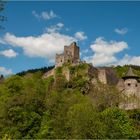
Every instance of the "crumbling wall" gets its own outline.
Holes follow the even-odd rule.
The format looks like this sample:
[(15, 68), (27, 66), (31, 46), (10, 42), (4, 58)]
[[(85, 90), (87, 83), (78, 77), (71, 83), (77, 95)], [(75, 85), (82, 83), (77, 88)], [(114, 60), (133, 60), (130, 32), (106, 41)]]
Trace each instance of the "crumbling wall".
[(56, 54), (55, 63), (55, 67), (58, 67), (63, 65), (64, 61), (64, 54)]
[(106, 71), (107, 84), (112, 85), (116, 85), (118, 83), (118, 79), (115, 71), (113, 68), (107, 68)]
[(72, 57), (72, 51), (70, 47), (66, 46), (64, 46), (64, 61), (65, 63), (70, 62), (72, 63), (72, 59), (73, 55)]
[(79, 62), (79, 48), (74, 41), (70, 46), (64, 46), (64, 62), (67, 63), (68, 62), (75, 63)]
[(54, 76), (55, 74), (55, 69), (51, 69), (53, 70), (50, 70), (44, 74), (42, 78), (46, 78), (50, 76)]
[(113, 68), (109, 68), (107, 67), (105, 68), (98, 68), (98, 77), (99, 81), (103, 83), (103, 84), (116, 85), (118, 82), (118, 78), (117, 78), (115, 70)]
[(71, 78), (70, 71), (68, 68), (64, 68), (62, 71), (62, 73), (65, 77), (67, 80), (68, 81), (70, 81)]
[(98, 69), (98, 78), (101, 83), (106, 84), (107, 84), (106, 72), (105, 69)]

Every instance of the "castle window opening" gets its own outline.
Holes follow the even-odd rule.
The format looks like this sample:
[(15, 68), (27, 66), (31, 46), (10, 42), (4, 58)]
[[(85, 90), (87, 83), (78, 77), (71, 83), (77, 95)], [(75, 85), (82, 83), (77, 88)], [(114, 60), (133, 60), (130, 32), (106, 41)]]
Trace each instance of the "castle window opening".
[(137, 87), (137, 84), (134, 86)]
[(128, 83), (128, 87), (129, 86), (132, 84)]

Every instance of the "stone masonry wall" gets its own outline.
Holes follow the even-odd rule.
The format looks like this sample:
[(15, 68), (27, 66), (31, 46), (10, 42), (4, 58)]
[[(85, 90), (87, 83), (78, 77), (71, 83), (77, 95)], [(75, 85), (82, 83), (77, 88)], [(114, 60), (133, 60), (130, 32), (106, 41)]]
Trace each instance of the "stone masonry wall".
[(55, 67), (62, 66), (62, 65), (64, 62), (64, 54), (56, 54), (55, 63)]
[(107, 84), (116, 85), (118, 81), (118, 79), (116, 75), (116, 72), (112, 69), (114, 68), (105, 67), (107, 68), (98, 68), (98, 77), (99, 81), (105, 84)]
[(98, 69), (98, 78), (101, 83), (106, 84), (107, 84), (106, 72), (105, 69)]

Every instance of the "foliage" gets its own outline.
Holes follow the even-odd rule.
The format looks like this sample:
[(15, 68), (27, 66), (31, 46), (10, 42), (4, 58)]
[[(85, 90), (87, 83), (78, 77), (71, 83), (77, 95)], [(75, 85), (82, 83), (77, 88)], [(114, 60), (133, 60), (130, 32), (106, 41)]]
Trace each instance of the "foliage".
[(44, 67), (40, 68), (36, 69), (38, 68), (34, 69), (31, 69), (26, 71), (22, 71), (22, 72), (16, 74), (16, 75), (23, 76), (27, 74), (28, 73), (35, 73), (39, 71), (43, 73), (42, 74), (54, 68), (54, 66), (49, 66), (51, 67)]
[(132, 65), (125, 65), (123, 66), (118, 66), (114, 68), (116, 71), (119, 78), (120, 76), (120, 78), (126, 75), (127, 72), (129, 67), (131, 67), (133, 70), (134, 74), (135, 74), (140, 77), (140, 66)]
[(106, 135), (107, 137), (112, 139), (113, 138), (117, 138), (115, 139), (122, 138), (128, 139), (133, 138), (137, 138), (137, 132), (133, 126), (132, 125), (131, 121), (127, 115), (124, 111), (118, 108), (108, 108), (102, 112), (102, 118), (107, 126), (107, 133)]
[[(125, 111), (115, 107), (119, 104), (120, 100), (118, 91), (113, 87), (97, 83), (97, 85), (88, 82), (88, 64), (82, 64), (78, 66), (69, 66), (73, 75), (72, 79), (69, 83), (62, 73), (62, 69), (57, 70), (55, 77), (51, 76), (46, 79), (42, 79), (42, 71), (39, 71), (15, 75), (5, 79), (5, 80), (0, 86), (0, 139), (76, 139), (106, 139), (113, 138), (111, 139), (120, 138), (125, 139), (132, 138), (140, 139), (139, 116), (139, 110), (131, 112)], [(90, 88), (87, 94), (83, 95), (81, 90), (87, 83)], [(69, 86), (71, 83), (72, 87)]]
[(90, 102), (85, 100), (85, 101), (78, 104), (73, 105), (69, 110), (67, 114), (68, 116), (68, 120), (67, 124), (69, 129), (69, 138), (83, 139), (88, 139), (95, 138), (93, 139), (105, 138), (105, 133), (106, 129), (105, 125), (101, 121), (99, 113), (98, 113)]
[(134, 125), (138, 132), (138, 136), (140, 139), (140, 109), (134, 109), (136, 110), (131, 110), (127, 111), (127, 113), (131, 119)]

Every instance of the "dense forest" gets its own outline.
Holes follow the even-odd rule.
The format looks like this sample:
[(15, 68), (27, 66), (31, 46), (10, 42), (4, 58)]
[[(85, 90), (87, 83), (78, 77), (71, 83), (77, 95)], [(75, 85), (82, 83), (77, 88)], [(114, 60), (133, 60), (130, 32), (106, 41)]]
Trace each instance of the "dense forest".
[[(73, 67), (70, 67), (72, 72), (77, 72), (77, 75), (68, 82), (62, 74), (61, 67), (56, 70), (55, 80), (53, 76), (51, 76), (46, 79), (42, 79), (43, 69), (31, 71), (24, 72), (8, 77), (4, 81), (0, 86), (0, 139), (67, 139), (133, 139), (140, 139), (140, 109), (128, 111), (120, 109), (117, 107), (120, 101), (120, 94), (115, 87), (99, 83), (95, 85), (90, 83), (90, 88), (86, 94), (82, 92), (88, 81), (88, 78), (85, 72), (88, 66), (85, 64)], [(119, 65), (116, 69), (119, 76), (126, 72), (128, 66), (120, 67)], [(139, 66), (134, 68), (135, 72), (140, 72)]]

